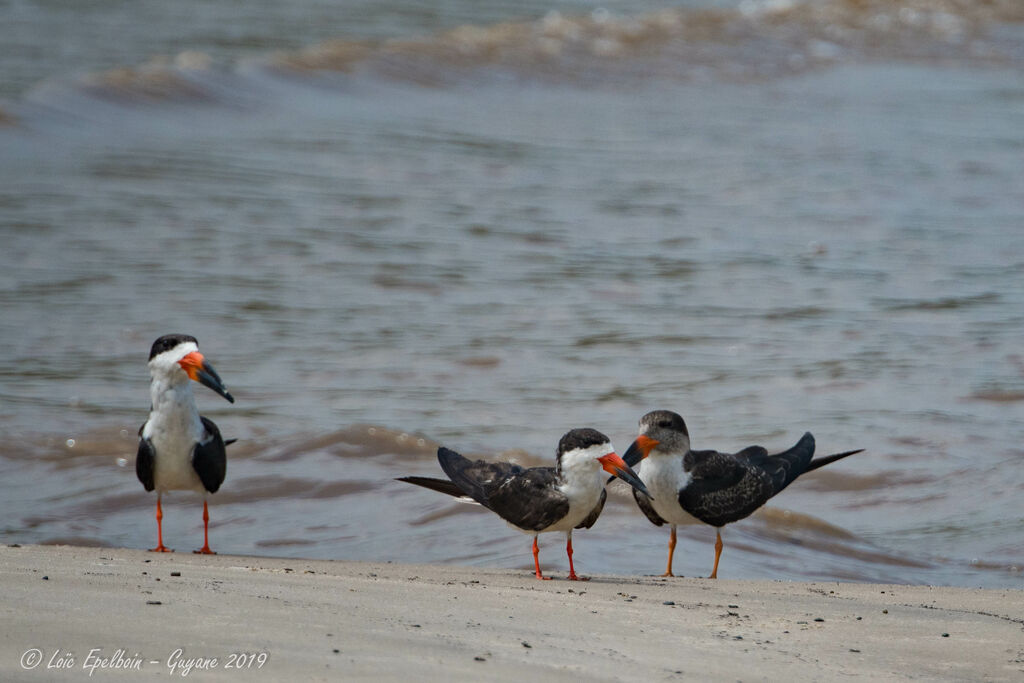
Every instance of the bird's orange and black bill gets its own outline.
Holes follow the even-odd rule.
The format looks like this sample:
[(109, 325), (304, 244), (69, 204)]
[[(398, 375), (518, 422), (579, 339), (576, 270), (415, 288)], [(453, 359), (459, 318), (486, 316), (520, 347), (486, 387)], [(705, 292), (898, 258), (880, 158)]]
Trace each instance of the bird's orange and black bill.
[(639, 435), (629, 447), (623, 456), (625, 463), (631, 467), (637, 465), (640, 461), (648, 456), (651, 450), (657, 446), (660, 442), (645, 435)]
[(637, 475), (625, 461), (614, 452), (597, 458), (601, 463), (604, 470), (621, 479), (629, 484), (649, 497), (651, 497), (649, 492), (644, 484)]
[(227, 390), (220, 377), (211, 364), (208, 363), (200, 352), (194, 350), (177, 362), (191, 379), (200, 383), (216, 392), (230, 402), (234, 404), (234, 398)]

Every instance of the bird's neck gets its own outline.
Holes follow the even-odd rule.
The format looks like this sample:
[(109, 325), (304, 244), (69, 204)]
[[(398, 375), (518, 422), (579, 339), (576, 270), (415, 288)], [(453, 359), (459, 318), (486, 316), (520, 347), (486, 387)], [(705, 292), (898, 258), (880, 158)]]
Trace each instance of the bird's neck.
[(176, 378), (158, 375), (154, 375), (151, 384), (151, 396), (152, 412), (156, 414), (183, 413), (198, 417), (198, 412), (195, 402), (190, 382), (187, 377), (182, 381)]
[(596, 482), (600, 489), (603, 480), (602, 471), (595, 461), (594, 466), (578, 463), (570, 467), (563, 467), (559, 473), (564, 484), (574, 488), (579, 487), (587, 487), (592, 485)]
[(679, 490), (684, 487), (692, 480), (692, 476), (685, 469), (685, 459), (683, 453), (665, 453), (658, 451), (653, 451), (648, 457), (641, 461), (637, 472), (648, 488), (655, 499), (674, 500)]

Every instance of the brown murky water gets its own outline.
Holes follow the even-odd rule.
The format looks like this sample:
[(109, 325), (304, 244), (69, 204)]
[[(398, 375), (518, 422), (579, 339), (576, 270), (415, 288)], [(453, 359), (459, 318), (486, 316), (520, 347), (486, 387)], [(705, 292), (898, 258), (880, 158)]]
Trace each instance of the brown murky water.
[[(340, 11), (311, 0), (287, 7), (209, 3), (185, 25), (143, 2), (131, 18), (102, 3), (85, 14), (18, 0), (5, 27), (0, 135), (0, 435), (2, 541), (152, 546), (154, 501), (134, 479), (135, 434), (148, 409), (146, 354), (154, 337), (177, 330), (194, 334), (239, 401), (232, 406), (197, 387), (201, 409), (232, 438), (227, 483), (212, 499), (212, 545), (221, 552), (530, 567), (529, 541), (486, 512), (392, 480), (406, 474), (435, 474), (438, 443), (472, 455), (547, 464), (562, 433), (575, 425), (600, 428), (624, 451), (643, 412), (663, 406), (686, 416), (696, 448), (787, 447), (809, 429), (823, 453), (863, 446), (868, 451), (798, 481), (761, 513), (727, 528), (721, 576), (863, 580), (1019, 587), (1024, 545), (1024, 313), (1024, 35), (1020, 3), (959, 1), (717, 3), (700, 7), (549, 5), (451, 2), (425, 14), (416, 2), (354, 3)], [(663, 570), (667, 531), (648, 524), (616, 482), (602, 520), (576, 538), (576, 562), (584, 572), (650, 573)], [(201, 505), (191, 494), (171, 494), (165, 506), (165, 540), (180, 551), (200, 545)], [(712, 529), (681, 529), (676, 571), (706, 575), (712, 559)], [(65, 31), (77, 37), (38, 60), (21, 57), (26, 41), (45, 45)], [(562, 538), (542, 538), (542, 559), (557, 575), (565, 565)], [(124, 41), (103, 41), (103, 31), (125, 24)]]

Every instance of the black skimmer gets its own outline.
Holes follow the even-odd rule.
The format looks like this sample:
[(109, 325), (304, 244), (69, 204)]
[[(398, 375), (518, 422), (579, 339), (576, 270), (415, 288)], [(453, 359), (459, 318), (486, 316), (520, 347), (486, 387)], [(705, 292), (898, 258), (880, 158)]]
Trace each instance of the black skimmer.
[(716, 578), (722, 548), (721, 529), (724, 525), (747, 517), (802, 474), (862, 451), (858, 449), (811, 460), (815, 449), (814, 437), (808, 432), (789, 450), (771, 456), (762, 446), (750, 446), (734, 454), (707, 450), (691, 451), (687, 428), (682, 417), (672, 411), (658, 410), (646, 414), (639, 420), (639, 435), (622, 458), (631, 466), (639, 464), (638, 473), (653, 497), (635, 488), (633, 493), (638, 505), (651, 522), (659, 526), (669, 522), (671, 526), (667, 569), (663, 576), (671, 576), (677, 525), (690, 522), (695, 518), (716, 528), (715, 561), (709, 578)]
[(449, 480), (420, 477), (404, 477), (397, 480), (421, 486), (481, 505), (494, 512), (516, 529), (533, 536), (533, 554), (537, 579), (550, 579), (541, 573), (537, 538), (540, 533), (562, 531), (567, 535), (566, 551), (569, 559), (569, 580), (587, 580), (576, 575), (573, 564), (572, 529), (592, 527), (601, 513), (607, 497), (603, 472), (610, 472), (646, 494), (647, 490), (636, 475), (614, 451), (608, 437), (593, 429), (572, 429), (562, 437), (558, 445), (555, 467), (526, 468), (507, 462), (472, 461), (444, 447), (438, 448), (438, 460)]
[(208, 542), (208, 527), (209, 517), (206, 494), (216, 492), (224, 480), (226, 471), (225, 443), (216, 425), (198, 412), (191, 386), (191, 380), (200, 382), (233, 403), (234, 399), (226, 389), (217, 373), (198, 350), (197, 340), (190, 335), (175, 334), (160, 337), (152, 345), (148, 364), (151, 375), (151, 413), (140, 429), (140, 438), (136, 462), (136, 473), (146, 491), (157, 491), (156, 519), (158, 526), (158, 545), (151, 551), (170, 552), (163, 544), (161, 499), (164, 492), (172, 490), (189, 490), (204, 493), (204, 545), (196, 553), (213, 554)]

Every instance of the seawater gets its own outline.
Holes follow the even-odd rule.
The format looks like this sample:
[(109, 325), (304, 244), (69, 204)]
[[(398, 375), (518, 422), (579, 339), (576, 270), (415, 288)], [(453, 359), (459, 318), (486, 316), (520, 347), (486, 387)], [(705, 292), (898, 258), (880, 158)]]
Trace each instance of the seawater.
[[(573, 426), (596, 426), (624, 452), (644, 411), (665, 407), (685, 415), (695, 447), (737, 450), (754, 442), (781, 451), (812, 430), (821, 454), (861, 447), (867, 451), (798, 481), (756, 516), (726, 528), (722, 576), (1020, 586), (1023, 557), (1024, 315), (1024, 81), (1015, 3), (904, 2), (724, 3), (698, 7), (559, 5), (444, 4), (431, 16), (403, 3), (375, 3), (328, 21), (317, 3), (248, 11), (214, 2), (201, 22), (187, 26), (123, 17), (130, 39), (113, 46), (86, 31), (65, 50), (31, 62), (8, 61), (0, 141), (0, 434), (0, 498), (4, 542), (63, 542), (140, 547), (153, 546), (153, 503), (132, 472), (137, 430), (148, 410), (146, 355), (153, 338), (172, 331), (193, 333), (238, 400), (233, 406), (196, 386), (200, 408), (231, 438), (227, 484), (211, 500), (211, 545), (222, 552), (530, 568), (529, 541), (489, 513), (392, 480), (406, 474), (437, 475), (436, 446), (533, 465), (551, 463), (558, 438)], [(576, 562), (584, 572), (661, 573), (668, 533), (647, 523), (617, 482), (603, 518), (576, 538)], [(200, 499), (173, 493), (165, 501), (165, 540), (180, 550), (200, 545)], [(681, 528), (676, 572), (696, 576), (711, 570), (713, 530)], [(66, 30), (71, 12), (19, 1), (13, 14), (40, 37)], [(556, 576), (566, 563), (561, 538), (542, 537), (542, 561)]]

